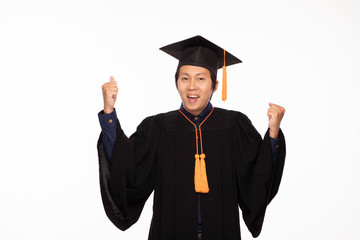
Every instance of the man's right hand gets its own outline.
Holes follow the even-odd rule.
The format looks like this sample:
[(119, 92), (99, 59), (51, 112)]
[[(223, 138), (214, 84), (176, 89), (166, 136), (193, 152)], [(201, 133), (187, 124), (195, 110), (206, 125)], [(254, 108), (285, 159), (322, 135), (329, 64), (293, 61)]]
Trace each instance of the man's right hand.
[(116, 101), (118, 91), (117, 82), (113, 79), (115, 78), (111, 76), (110, 78), (110, 82), (108, 82), (102, 85), (102, 89), (104, 105), (104, 113), (107, 114), (113, 112), (115, 103)]

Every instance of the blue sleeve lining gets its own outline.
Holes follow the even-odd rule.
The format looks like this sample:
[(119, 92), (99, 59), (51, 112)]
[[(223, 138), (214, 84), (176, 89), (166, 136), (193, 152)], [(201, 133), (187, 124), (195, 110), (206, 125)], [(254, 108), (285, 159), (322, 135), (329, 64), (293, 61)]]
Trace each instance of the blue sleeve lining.
[(276, 161), (276, 159), (278, 148), (278, 146), (280, 139), (276, 139), (269, 137), (270, 143), (271, 144), (272, 156), (273, 163), (277, 162)]
[(102, 139), (105, 151), (109, 160), (111, 159), (115, 141), (116, 140), (116, 136), (117, 122), (118, 124), (117, 116), (115, 108), (113, 112), (109, 114), (105, 114), (104, 111), (100, 111), (98, 114), (99, 121), (102, 129)]

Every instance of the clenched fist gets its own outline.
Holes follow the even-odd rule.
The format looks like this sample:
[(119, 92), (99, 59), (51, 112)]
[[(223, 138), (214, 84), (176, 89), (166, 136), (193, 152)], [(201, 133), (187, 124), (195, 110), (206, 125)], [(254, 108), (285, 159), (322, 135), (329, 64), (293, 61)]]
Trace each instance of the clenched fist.
[(104, 105), (104, 113), (107, 114), (113, 112), (115, 103), (116, 101), (118, 91), (117, 82), (113, 79), (115, 78), (111, 76), (110, 78), (110, 82), (108, 82), (102, 85), (102, 89)]
[(269, 131), (270, 137), (277, 139), (280, 127), (280, 124), (285, 112), (285, 108), (282, 107), (278, 105), (271, 103), (269, 103), (269, 107), (270, 106), (268, 110), (267, 115), (269, 119)]

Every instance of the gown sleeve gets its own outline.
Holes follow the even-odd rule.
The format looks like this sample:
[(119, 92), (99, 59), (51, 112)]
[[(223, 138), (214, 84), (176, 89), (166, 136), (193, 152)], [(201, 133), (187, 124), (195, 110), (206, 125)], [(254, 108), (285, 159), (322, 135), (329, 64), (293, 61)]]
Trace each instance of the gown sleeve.
[(269, 138), (269, 129), (266, 133), (263, 139), (245, 115), (240, 114), (235, 117), (235, 123), (234, 136), (236, 160), (235, 165), (236, 171), (238, 198), (238, 202), (241, 209), (244, 221), (253, 237), (258, 237), (261, 231), (266, 209), (267, 206), (274, 197), (278, 191), (282, 175), (286, 152), (285, 139), (281, 129), (279, 133), (279, 141), (277, 145), (277, 149), (276, 160), (273, 162), (271, 144)]
[(156, 122), (155, 117), (149, 117), (138, 126), (137, 131), (128, 138), (123, 131), (118, 122), (117, 131), (117, 135), (112, 154), (111, 161), (108, 161), (102, 140), (102, 135), (100, 135), (97, 146), (98, 150), (101, 194), (104, 208), (108, 217), (113, 223), (117, 227), (122, 230), (126, 230), (136, 222), (139, 218), (145, 203), (152, 192), (154, 188), (156, 173), (156, 146), (158, 142), (159, 131)]

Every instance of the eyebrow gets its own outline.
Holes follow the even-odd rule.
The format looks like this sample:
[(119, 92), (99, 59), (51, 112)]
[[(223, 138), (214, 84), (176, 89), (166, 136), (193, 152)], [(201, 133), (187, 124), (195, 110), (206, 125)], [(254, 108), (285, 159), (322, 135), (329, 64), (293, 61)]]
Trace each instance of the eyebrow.
[[(191, 75), (185, 72), (180, 72), (179, 75), (184, 75), (188, 76)], [(196, 73), (195, 76), (202, 75), (207, 75), (203, 72), (198, 72), (200, 73)]]

